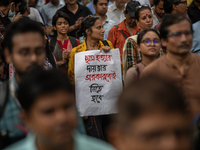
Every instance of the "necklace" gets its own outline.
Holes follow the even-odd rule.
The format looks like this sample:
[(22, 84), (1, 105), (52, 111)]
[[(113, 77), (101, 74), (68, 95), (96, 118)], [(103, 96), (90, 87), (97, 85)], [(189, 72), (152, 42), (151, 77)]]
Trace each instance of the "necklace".
[(143, 64), (146, 68), (146, 66), (142, 61), (141, 64)]

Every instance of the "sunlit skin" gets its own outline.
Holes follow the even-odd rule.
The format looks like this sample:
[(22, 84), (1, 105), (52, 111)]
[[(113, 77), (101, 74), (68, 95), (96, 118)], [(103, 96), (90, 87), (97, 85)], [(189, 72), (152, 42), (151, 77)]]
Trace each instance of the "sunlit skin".
[(153, 23), (153, 17), (151, 11), (148, 9), (146, 9), (142, 11), (139, 13), (139, 21), (136, 20), (137, 24), (140, 26), (141, 30), (150, 29), (152, 27)]
[(57, 149), (62, 150), (69, 149), (73, 149), (73, 134), (77, 124), (77, 117), (73, 95), (64, 90), (59, 90), (46, 94), (42, 95), (37, 98), (29, 111), (30, 112), (23, 112), (21, 116), (25, 123), (36, 135), (36, 144), (38, 149), (50, 149), (54, 150)]

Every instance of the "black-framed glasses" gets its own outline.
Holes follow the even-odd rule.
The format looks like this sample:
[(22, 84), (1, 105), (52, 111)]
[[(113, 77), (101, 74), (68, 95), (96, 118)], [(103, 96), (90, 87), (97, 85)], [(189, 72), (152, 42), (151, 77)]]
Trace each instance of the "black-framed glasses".
[(145, 39), (141, 42), (147, 47), (151, 46), (151, 45), (153, 41), (153, 45), (158, 46), (162, 45), (161, 44), (161, 41), (158, 39), (151, 40), (149, 39)]
[(182, 35), (183, 34), (184, 34), (186, 38), (187, 38), (193, 34), (193, 31), (191, 30), (186, 30), (188, 31), (180, 32), (174, 32), (170, 34), (167, 35), (167, 37), (173, 37), (175, 39), (180, 39)]

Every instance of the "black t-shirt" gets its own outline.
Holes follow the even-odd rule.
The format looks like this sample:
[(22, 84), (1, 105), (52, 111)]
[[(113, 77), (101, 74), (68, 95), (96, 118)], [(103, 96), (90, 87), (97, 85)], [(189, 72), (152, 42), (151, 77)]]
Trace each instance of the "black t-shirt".
[[(70, 24), (69, 24), (70, 26), (75, 24), (76, 20), (80, 18), (80, 17), (84, 17), (83, 18), (89, 15), (92, 15), (91, 11), (85, 6), (83, 5), (79, 5), (81, 4), (77, 3), (79, 8), (78, 9), (76, 13), (74, 15), (72, 12), (68, 10), (67, 5), (67, 4), (63, 7), (58, 10), (58, 11), (62, 11), (67, 14), (70, 18)], [(76, 37), (76, 34), (77, 30), (75, 30), (73, 31), (68, 34), (69, 36)]]
[(190, 20), (191, 18), (192, 24), (200, 20), (200, 9), (197, 9), (199, 8), (195, 5), (194, 0), (190, 5), (188, 9), (188, 13)]

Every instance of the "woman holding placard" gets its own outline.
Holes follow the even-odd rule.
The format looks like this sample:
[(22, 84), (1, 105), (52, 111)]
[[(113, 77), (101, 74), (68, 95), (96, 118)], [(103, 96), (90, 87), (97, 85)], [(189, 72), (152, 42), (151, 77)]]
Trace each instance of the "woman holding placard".
[[(111, 49), (115, 49), (114, 48), (111, 42), (107, 40), (103, 40), (104, 38), (104, 34), (105, 30), (103, 29), (103, 25), (99, 17), (90, 15), (83, 19), (83, 21), (81, 25), (81, 30), (77, 33), (79, 37), (80, 36), (84, 36), (85, 38), (84, 42), (78, 46), (72, 49), (72, 50), (69, 57), (69, 65), (68, 73), (69, 79), (74, 86), (75, 84), (75, 77), (74, 72), (75, 72), (74, 68), (75, 62), (75, 53), (80, 52), (92, 50), (104, 50), (102, 51), (107, 52)], [(99, 116), (95, 116), (83, 117), (84, 122), (86, 129), (87, 134), (91, 136), (95, 137), (99, 139), (105, 140), (104, 132), (104, 128), (106, 125), (106, 123), (109, 123), (109, 115), (103, 115)]]

